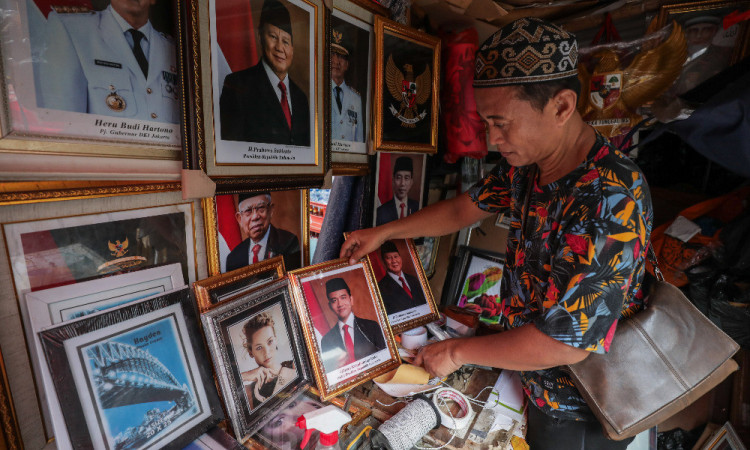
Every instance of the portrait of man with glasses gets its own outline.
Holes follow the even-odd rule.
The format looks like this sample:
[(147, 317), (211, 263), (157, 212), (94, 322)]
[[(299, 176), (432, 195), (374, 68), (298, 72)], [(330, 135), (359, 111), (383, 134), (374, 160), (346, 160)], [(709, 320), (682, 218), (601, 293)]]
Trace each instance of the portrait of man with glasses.
[(239, 194), (238, 201), (238, 209), (235, 216), (244, 240), (232, 250), (227, 257), (226, 264), (226, 271), (233, 270), (280, 255), (283, 257), (286, 270), (292, 270), (301, 267), (301, 251), (298, 237), (291, 232), (271, 225), (274, 209), (270, 192), (261, 192), (249, 194)]

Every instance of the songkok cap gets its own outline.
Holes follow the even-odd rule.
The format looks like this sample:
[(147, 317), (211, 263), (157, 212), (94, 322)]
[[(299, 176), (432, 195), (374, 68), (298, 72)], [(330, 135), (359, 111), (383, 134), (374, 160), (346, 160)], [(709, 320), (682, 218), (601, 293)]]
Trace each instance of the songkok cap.
[(282, 3), (277, 0), (265, 0), (263, 4), (259, 23), (259, 27), (262, 28), (264, 24), (269, 24), (277, 27), (286, 32), (291, 36), (292, 32), (290, 15), (286, 7)]
[(238, 205), (242, 203), (245, 200), (259, 196), (268, 196), (267, 199), (271, 195), (269, 191), (260, 191), (262, 192), (246, 193), (242, 193), (238, 194)]
[(717, 25), (721, 24), (721, 19), (718, 17), (705, 15), (703, 16), (694, 17), (689, 19), (684, 22), (684, 27), (685, 29), (693, 25), (703, 23), (709, 23)]
[(497, 31), (482, 44), (476, 55), (473, 87), (480, 88), (543, 82), (571, 77), (577, 77), (578, 47), (575, 35), (567, 32), (555, 25), (537, 18), (520, 18)]
[(349, 51), (345, 43), (343, 30), (339, 28), (332, 31), (332, 39), (331, 50), (335, 53), (349, 57)]
[(396, 159), (393, 170), (394, 174), (399, 171), (407, 171), (413, 174), (413, 162), (411, 158), (407, 156), (401, 156)]
[(383, 243), (380, 248), (381, 256), (384, 258), (385, 253), (390, 253), (394, 252), (398, 253), (398, 250), (394, 242), (393, 242), (389, 240)]
[(326, 294), (328, 295), (333, 292), (344, 289), (349, 293), (349, 288), (344, 279), (342, 278), (332, 278), (326, 282)]

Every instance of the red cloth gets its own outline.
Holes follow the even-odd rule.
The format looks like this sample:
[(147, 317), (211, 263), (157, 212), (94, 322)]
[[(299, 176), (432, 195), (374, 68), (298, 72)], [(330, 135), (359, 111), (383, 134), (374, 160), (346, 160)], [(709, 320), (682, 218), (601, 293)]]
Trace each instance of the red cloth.
[(474, 97), (473, 79), (474, 69), (474, 56), (478, 48), (478, 38), (477, 31), (472, 27), (457, 33), (440, 32), (443, 48), (441, 57), (444, 64), (443, 85), (441, 91), (441, 111), (442, 125), (446, 147), (444, 159), (447, 163), (455, 163), (460, 157), (470, 157), (479, 159), (487, 155), (487, 147), (485, 126), (481, 118), (476, 111), (476, 103)]
[(216, 3), (217, 42), (232, 72), (238, 71), (255, 65), (259, 59), (257, 52), (252, 14), (249, 0), (223, 0)]
[(230, 194), (226, 195), (217, 195), (216, 199), (218, 230), (219, 234), (224, 240), (230, 251), (236, 247), (242, 240), (240, 228), (235, 216), (236, 208), (235, 208), (233, 195)]

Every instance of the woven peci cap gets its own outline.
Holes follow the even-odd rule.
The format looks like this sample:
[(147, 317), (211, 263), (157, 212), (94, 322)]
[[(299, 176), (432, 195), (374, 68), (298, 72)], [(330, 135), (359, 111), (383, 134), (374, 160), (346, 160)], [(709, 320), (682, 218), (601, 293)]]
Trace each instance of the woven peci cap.
[(482, 44), (476, 55), (473, 87), (477, 88), (536, 83), (577, 76), (578, 47), (575, 35), (567, 32), (556, 25), (537, 18), (522, 18), (510, 23), (496, 32)]

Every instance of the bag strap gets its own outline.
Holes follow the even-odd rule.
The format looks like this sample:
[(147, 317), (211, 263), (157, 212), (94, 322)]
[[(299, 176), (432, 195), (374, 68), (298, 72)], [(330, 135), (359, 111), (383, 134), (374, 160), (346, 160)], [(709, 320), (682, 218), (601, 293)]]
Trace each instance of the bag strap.
[(658, 266), (658, 261), (653, 246), (652, 242), (649, 242), (648, 254), (648, 258), (651, 263), (653, 268), (654, 274), (659, 281), (665, 281), (663, 274)]

